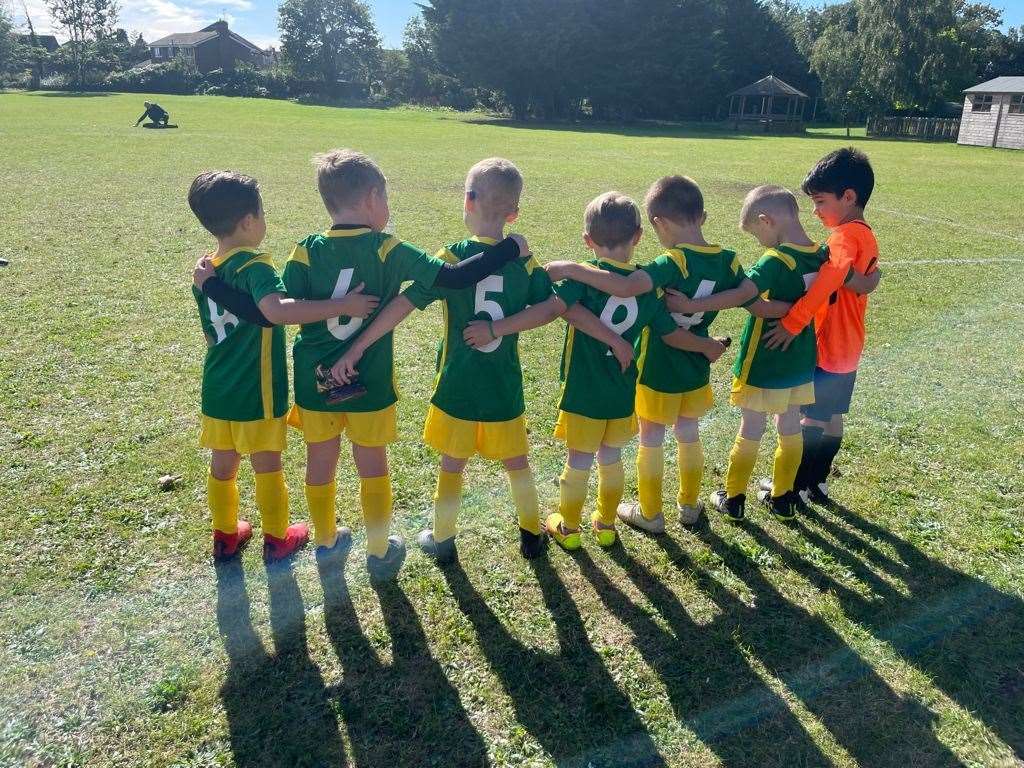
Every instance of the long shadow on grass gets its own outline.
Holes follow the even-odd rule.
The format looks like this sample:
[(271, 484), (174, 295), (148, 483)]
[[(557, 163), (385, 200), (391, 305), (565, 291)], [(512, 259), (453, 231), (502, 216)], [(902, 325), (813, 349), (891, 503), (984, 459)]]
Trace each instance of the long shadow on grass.
[[(723, 612), (713, 623), (727, 626), (734, 637), (773, 676), (781, 680), (787, 688), (860, 765), (904, 767), (909, 765), (962, 766), (958, 758), (935, 737), (932, 712), (918, 702), (899, 696), (828, 624), (787, 599), (770, 583), (745, 553), (706, 528), (698, 535), (737, 577), (744, 581), (756, 598), (754, 608), (732, 599), (722, 602), (719, 592), (710, 594)], [(693, 570), (693, 564), (674, 540), (663, 536), (656, 539), (672, 561), (686, 570)], [(759, 542), (764, 533), (755, 525), (747, 528)]]
[(384, 665), (362, 630), (341, 568), (320, 568), (327, 632), (344, 671), (344, 680), (332, 691), (347, 726), (355, 766), (393, 768), (400, 766), (483, 766), (487, 764), (486, 747), (462, 705), (457, 692), (430, 651), (416, 611), (400, 588), (392, 582), (375, 588), (392, 645), (392, 662)]
[[(860, 553), (863, 558), (900, 581), (908, 588), (910, 596), (887, 594), (880, 604), (851, 593), (837, 593), (847, 615), (868, 629), (926, 675), (941, 690), (982, 721), (1020, 757), (1024, 758), (1024, 623), (1024, 601), (995, 589), (981, 580), (962, 573), (931, 559), (915, 546), (839, 504), (827, 511), (810, 508), (804, 511), (807, 520), (851, 552)], [(882, 552), (875, 542), (885, 543), (895, 552), (899, 562)], [(867, 569), (862, 562), (855, 574)], [(804, 532), (810, 531), (810, 525), (802, 525)]]
[(665, 765), (645, 727), (591, 645), (572, 596), (546, 559), (531, 561), (547, 607), (556, 624), (560, 653), (552, 654), (527, 647), (514, 637), (487, 605), (458, 563), (445, 568), (444, 575), (460, 609), (474, 626), (481, 649), (514, 705), (517, 721), (535, 737), (559, 766), (627, 767), (644, 768)]
[(663, 582), (619, 546), (608, 552), (669, 626), (667, 631), (654, 621), (650, 613), (637, 606), (583, 550), (574, 556), (582, 571), (611, 613), (632, 630), (635, 645), (652, 670), (662, 678), (676, 717), (690, 729), (728, 766), (823, 765), (830, 763), (779, 695), (768, 688), (757, 676), (732, 639), (730, 628), (721, 623), (706, 627), (698, 626)]
[(229, 666), (221, 694), (228, 721), (232, 751), (239, 768), (263, 766), (345, 766), (345, 756), (335, 715), (319, 669), (309, 658), (306, 640), (305, 615), (301, 592), (289, 566), (285, 565), (268, 570), (268, 582), (271, 627), (276, 653), (268, 654), (252, 625), (250, 605), (242, 565), (237, 560), (217, 567), (217, 612), (218, 625), (229, 657)]

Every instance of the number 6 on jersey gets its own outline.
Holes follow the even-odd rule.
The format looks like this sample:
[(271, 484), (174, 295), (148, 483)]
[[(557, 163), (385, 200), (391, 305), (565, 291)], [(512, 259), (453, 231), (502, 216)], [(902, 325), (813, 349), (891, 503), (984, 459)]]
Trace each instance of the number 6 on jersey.
[[(329, 332), (340, 341), (346, 341), (363, 325), (363, 318), (352, 317), (342, 324), (339, 317), (327, 319), (326, 325)], [(336, 299), (345, 297), (351, 289), (354, 275), (354, 269), (348, 268), (340, 271), (332, 296)]]

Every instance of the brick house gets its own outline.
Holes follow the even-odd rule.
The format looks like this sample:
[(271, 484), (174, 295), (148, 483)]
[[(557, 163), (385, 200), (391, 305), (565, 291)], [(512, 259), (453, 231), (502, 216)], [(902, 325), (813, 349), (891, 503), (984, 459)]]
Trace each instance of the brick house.
[(240, 62), (262, 68), (271, 65), (274, 56), (229, 29), (226, 21), (220, 20), (196, 32), (172, 34), (149, 43), (151, 62), (155, 64), (165, 63), (179, 57), (193, 61), (200, 72), (205, 73), (216, 69), (231, 70)]
[(1024, 76), (1003, 76), (980, 84), (965, 90), (965, 98), (957, 144), (1018, 149), (1024, 149)]

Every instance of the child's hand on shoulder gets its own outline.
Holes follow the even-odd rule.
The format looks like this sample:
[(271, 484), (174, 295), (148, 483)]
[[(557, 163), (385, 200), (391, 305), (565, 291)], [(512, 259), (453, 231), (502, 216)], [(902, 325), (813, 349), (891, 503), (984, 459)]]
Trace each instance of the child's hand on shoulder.
[(205, 282), (216, 274), (208, 255), (200, 257), (195, 266), (193, 272), (193, 282), (197, 290), (201, 292)]
[(634, 361), (634, 347), (629, 342), (621, 338), (611, 347), (611, 351), (620, 365), (622, 372), (625, 373)]
[(552, 282), (558, 282), (569, 278), (573, 269), (577, 267), (576, 262), (566, 260), (556, 261), (545, 263), (544, 268)]
[(685, 294), (675, 289), (670, 288), (665, 290), (665, 304), (669, 311), (674, 313), (691, 314), (695, 312), (693, 300)]

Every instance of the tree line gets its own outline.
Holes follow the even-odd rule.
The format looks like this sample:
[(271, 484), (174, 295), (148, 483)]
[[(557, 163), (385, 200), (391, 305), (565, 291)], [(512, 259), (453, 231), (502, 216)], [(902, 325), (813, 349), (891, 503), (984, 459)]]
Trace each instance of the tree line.
[[(506, 112), (522, 119), (703, 120), (721, 118), (726, 94), (771, 73), (821, 101), (821, 109), (834, 119), (871, 114), (923, 114), (940, 112), (947, 102), (960, 102), (962, 88), (1001, 74), (1024, 74), (1024, 35), (1020, 29), (1001, 30), (1001, 13), (989, 4), (955, 0), (854, 0), (821, 8), (807, 8), (792, 0), (423, 0), (420, 14), (407, 25), (401, 50), (385, 50), (368, 6), (358, 0), (283, 0), (277, 10), (282, 55), (271, 72), (249, 72), (230, 80), (237, 92), (285, 97), (319, 82), (327, 93), (340, 81), (357, 86), (365, 97), (391, 103), (409, 102), (463, 109), (477, 107)], [(131, 66), (148, 57), (144, 44), (116, 28), (118, 10), (115, 0), (46, 0), (51, 16), (70, 40), (55, 53), (46, 54), (13, 38), (11, 13), (0, 5), (0, 76), (9, 79), (46, 68), (61, 73), (76, 88), (99, 82), (128, 89), (173, 82), (178, 92), (212, 87), (183, 61), (152, 68), (151, 75), (132, 73)]]

